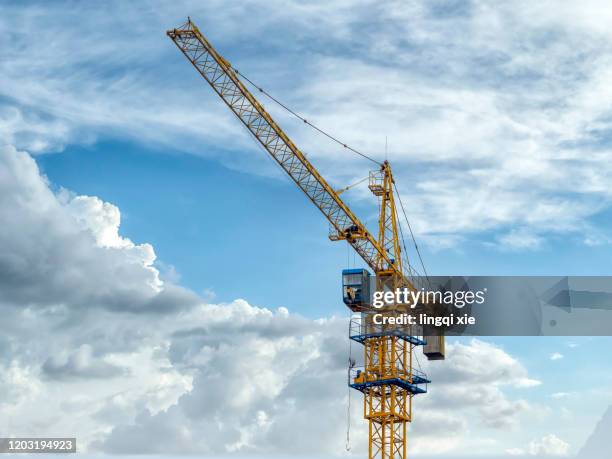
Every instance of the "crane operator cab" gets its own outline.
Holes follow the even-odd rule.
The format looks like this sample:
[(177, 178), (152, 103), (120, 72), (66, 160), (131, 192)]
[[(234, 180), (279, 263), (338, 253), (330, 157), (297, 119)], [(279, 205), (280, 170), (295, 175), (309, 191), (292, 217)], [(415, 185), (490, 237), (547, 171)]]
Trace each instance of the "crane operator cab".
[(369, 307), (371, 303), (370, 296), (370, 273), (365, 269), (346, 269), (342, 271), (343, 295), (343, 301), (350, 309), (356, 312), (360, 311), (365, 307)]

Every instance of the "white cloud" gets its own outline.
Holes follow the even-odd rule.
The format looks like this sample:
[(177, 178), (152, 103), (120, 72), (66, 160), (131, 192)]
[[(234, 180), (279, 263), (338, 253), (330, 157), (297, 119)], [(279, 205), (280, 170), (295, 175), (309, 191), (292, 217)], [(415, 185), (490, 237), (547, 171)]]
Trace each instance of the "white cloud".
[(80, 377), (89, 378), (108, 378), (120, 375), (128, 371), (127, 367), (123, 367), (116, 366), (102, 359), (97, 359), (92, 356), (92, 347), (88, 344), (83, 344), (77, 349), (70, 353), (62, 352), (57, 355), (53, 355), (48, 358), (42, 366), (42, 371), (45, 376), (52, 378), (76, 378)]
[[(4, 325), (0, 334), (0, 407), (11, 416), (0, 419), (0, 431), (9, 432), (35, 431), (44, 437), (70, 432), (78, 436), (82, 450), (124, 453), (176, 453), (223, 454), (231, 452), (267, 454), (336, 454), (344, 449), (347, 400), (346, 373), (347, 358), (346, 319), (330, 318), (309, 320), (282, 308), (273, 311), (238, 300), (228, 304), (210, 304), (164, 280), (152, 266), (154, 248), (133, 242), (120, 234), (120, 210), (94, 197), (80, 197), (63, 190), (54, 194), (29, 155), (9, 147), (0, 153), (0, 215), (12, 217), (0, 229), (0, 281), (7, 287), (0, 290), (0, 308)], [(504, 387), (525, 388), (536, 384), (521, 363), (500, 348), (480, 340), (449, 344), (447, 362), (422, 363), (434, 381), (429, 394), (417, 400), (411, 434), (411, 451), (444, 452), (465, 451), (468, 429), (503, 429), (518, 425), (521, 415), (530, 411), (528, 402), (505, 395)], [(359, 394), (352, 393), (352, 451), (357, 455), (365, 449), (366, 431)], [(78, 295), (71, 291), (70, 281), (77, 271)]]
[(500, 236), (498, 239), (499, 244), (501, 244), (502, 248), (517, 249), (537, 249), (543, 242), (543, 238), (529, 231), (524, 230), (512, 230), (508, 233)]
[(198, 300), (195, 294), (170, 283), (162, 284), (157, 269), (152, 266), (156, 255), (149, 244), (134, 244), (129, 239), (118, 237), (119, 213), (117, 208), (94, 197), (72, 196), (65, 192), (56, 195), (49, 189), (45, 179), (41, 177), (35, 162), (28, 154), (7, 147), (0, 149), (0, 219), (4, 222), (0, 231), (0, 243), (4, 248), (0, 253), (0, 283), (5, 301), (15, 301), (33, 308), (52, 305), (64, 308), (72, 308), (86, 303), (87, 307), (150, 312), (155, 309), (160, 313), (168, 312), (168, 308), (188, 306)]
[[(155, 438), (155, 432), (164, 431), (173, 442), (149, 440), (145, 452), (163, 454), (203, 451), (220, 454), (227, 451), (256, 452), (268, 454), (300, 453), (337, 455), (343, 448), (346, 402), (345, 370), (346, 360), (345, 324), (343, 320), (304, 321), (291, 314), (276, 313), (252, 307), (243, 301), (223, 306), (208, 305), (193, 313), (190, 328), (174, 331), (170, 352), (174, 364), (180, 367), (185, 365), (197, 368), (192, 391), (182, 396), (176, 405), (153, 416), (145, 411), (132, 423), (117, 426), (107, 441), (99, 446), (109, 453), (142, 453), (142, 443), (133, 439)], [(434, 381), (428, 395), (417, 398), (414, 423), (410, 427), (410, 450), (412, 454), (466, 452), (466, 437), (468, 426), (504, 429), (518, 425), (520, 414), (530, 412), (526, 401), (508, 399), (500, 387), (507, 385), (522, 387), (522, 381), (527, 378), (525, 369), (514, 359), (495, 346), (482, 341), (475, 340), (466, 344), (451, 344), (448, 349), (448, 359), (442, 367), (425, 364)], [(352, 430), (353, 452), (365, 448), (365, 424), (361, 418), (361, 397), (353, 392)], [(463, 358), (467, 355), (488, 360), (481, 366), (465, 368)], [(193, 432), (208, 431), (209, 437), (194, 437)], [(298, 430), (299, 437), (290, 434)]]
[[(0, 430), (14, 432), (35, 431), (58, 435), (62, 432), (78, 432), (84, 445), (104, 435), (112, 419), (122, 418), (146, 407), (154, 413), (176, 402), (177, 398), (191, 387), (191, 374), (176, 371), (160, 349), (164, 345), (163, 334), (145, 323), (155, 323), (168, 314), (192, 307), (197, 297), (183, 288), (162, 281), (152, 264), (155, 258), (153, 248), (146, 244), (136, 244), (118, 235), (120, 216), (117, 208), (96, 198), (75, 196), (63, 191), (55, 195), (29, 155), (9, 147), (0, 149), (0, 269), (0, 309), (3, 325), (0, 335), (0, 367), (2, 371), (0, 404), (8, 415), (0, 421)], [(144, 317), (150, 314), (158, 316), (153, 322), (147, 322)]]
[(539, 440), (535, 440), (529, 443), (527, 450), (530, 455), (561, 456), (568, 456), (570, 445), (553, 434), (550, 434), (543, 437)]
[(1, 365), (2, 370), (0, 374), (0, 405), (7, 416), (14, 412), (14, 408), (18, 406), (27, 400), (35, 397), (42, 390), (42, 385), (32, 374), (33, 370), (31, 366), (23, 364), (17, 359), (12, 359), (8, 365)]
[(558, 352), (555, 352), (550, 355), (550, 360), (555, 361), (560, 360), (564, 358), (564, 355)]
[(512, 448), (506, 449), (506, 454), (513, 456), (527, 456), (550, 457), (568, 456), (569, 454), (570, 445), (553, 434), (549, 434), (538, 440), (531, 441), (526, 448)]
[(495, 440), (505, 443), (504, 437), (510, 432), (520, 431), (525, 418), (536, 416), (538, 408), (520, 398), (511, 398), (506, 395), (505, 388), (510, 387), (516, 390), (527, 390), (542, 383), (530, 377), (526, 369), (521, 363), (498, 346), (478, 339), (450, 342), (447, 346), (448, 358), (443, 362), (422, 362), (423, 368), (434, 381), (427, 396), (416, 400), (415, 421), (411, 426), (410, 454), (434, 454), (469, 455), (477, 451), (485, 451), (492, 455), (498, 454), (500, 446)]

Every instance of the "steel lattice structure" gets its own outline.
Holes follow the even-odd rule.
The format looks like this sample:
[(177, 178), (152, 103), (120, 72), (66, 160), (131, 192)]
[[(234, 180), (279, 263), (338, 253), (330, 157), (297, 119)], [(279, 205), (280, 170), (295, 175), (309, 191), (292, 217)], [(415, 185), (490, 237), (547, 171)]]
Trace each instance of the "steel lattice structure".
[[(347, 241), (377, 275), (377, 289), (404, 286), (415, 289), (403, 270), (396, 209), (393, 197), (393, 178), (389, 164), (385, 161), (370, 179), (370, 189), (380, 200), (379, 237), (374, 237), (304, 155), (276, 123), (239, 78), (239, 74), (215, 49), (192, 21), (188, 20), (186, 24), (176, 29), (169, 30), (167, 34), (195, 68), (265, 149), (327, 218), (332, 228), (330, 239)], [(364, 393), (364, 416), (369, 422), (369, 458), (406, 459), (406, 426), (412, 419), (412, 396), (427, 391), (420, 386), (430, 382), (413, 368), (413, 349), (426, 343), (408, 331), (376, 326), (372, 320), (372, 311), (363, 311), (358, 333), (350, 333), (350, 338), (364, 346), (364, 370), (350, 369), (348, 385)], [(392, 307), (386, 314), (394, 315), (399, 312)]]
[(388, 254), (356, 216), (272, 118), (240, 80), (236, 72), (226, 60), (221, 56), (201, 33), (194, 23), (189, 20), (183, 27), (168, 31), (167, 34), (202, 76), (262, 145), (328, 219), (336, 232), (338, 239), (346, 239), (373, 270), (377, 270), (381, 267), (402, 274), (394, 266)]

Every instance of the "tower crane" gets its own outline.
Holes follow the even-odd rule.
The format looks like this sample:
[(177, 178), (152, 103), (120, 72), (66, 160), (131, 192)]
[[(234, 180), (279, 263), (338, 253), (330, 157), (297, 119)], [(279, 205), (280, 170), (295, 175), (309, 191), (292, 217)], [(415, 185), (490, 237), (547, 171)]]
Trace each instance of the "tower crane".
[[(369, 174), (369, 188), (379, 201), (380, 207), (377, 238), (371, 233), (339, 195), (343, 190), (335, 191), (302, 152), (279, 126), (242, 81), (250, 81), (221, 56), (189, 18), (181, 27), (166, 31), (167, 35), (234, 114), (326, 218), (330, 225), (329, 238), (334, 241), (344, 240), (352, 247), (375, 274), (374, 282), (370, 281), (370, 273), (365, 269), (348, 269), (343, 271), (343, 301), (355, 314), (351, 320), (349, 338), (363, 345), (363, 367), (349, 366), (348, 385), (362, 392), (364, 416), (369, 426), (369, 441), (368, 458), (373, 459), (403, 459), (407, 457), (407, 423), (412, 422), (412, 400), (415, 395), (426, 392), (429, 379), (413, 365), (413, 355), (417, 346), (423, 346), (424, 353), (431, 360), (444, 359), (444, 336), (424, 337), (411, 327), (377, 325), (373, 319), (373, 310), (370, 306), (370, 285), (374, 283), (377, 291), (401, 288), (417, 289), (415, 278), (404, 264), (399, 234), (400, 229), (395, 202), (393, 174), (388, 160), (378, 164), (379, 168)], [(390, 307), (376, 312), (391, 316), (399, 314), (399, 307)]]

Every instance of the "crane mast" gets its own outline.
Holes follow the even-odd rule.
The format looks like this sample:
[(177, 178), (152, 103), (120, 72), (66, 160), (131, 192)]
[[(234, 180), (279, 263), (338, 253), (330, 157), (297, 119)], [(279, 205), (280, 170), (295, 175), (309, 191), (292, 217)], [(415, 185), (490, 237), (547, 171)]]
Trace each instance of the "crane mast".
[[(380, 290), (401, 287), (416, 288), (404, 272), (393, 191), (393, 176), (389, 162), (380, 163), (380, 169), (370, 174), (369, 188), (380, 201), (379, 235), (375, 238), (300, 150), (277, 124), (239, 78), (239, 73), (215, 49), (189, 18), (181, 27), (167, 31), (168, 35), (194, 67), (264, 148), (330, 222), (330, 240), (346, 240), (376, 274), (376, 288)], [(364, 417), (369, 421), (369, 458), (406, 459), (406, 426), (412, 419), (412, 396), (426, 391), (427, 378), (413, 367), (413, 352), (416, 346), (426, 345), (425, 341), (417, 336), (414, 330), (391, 328), (374, 324), (372, 310), (361, 303), (349, 301), (345, 298), (345, 302), (358, 315), (351, 319), (350, 338), (364, 345), (363, 367), (349, 367), (349, 385), (364, 394)], [(347, 273), (343, 278), (355, 280), (355, 273)], [(392, 308), (384, 314), (397, 315), (397, 311)], [(363, 282), (359, 288), (367, 288)]]

